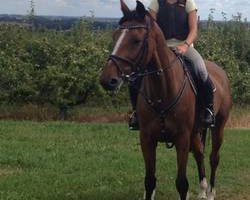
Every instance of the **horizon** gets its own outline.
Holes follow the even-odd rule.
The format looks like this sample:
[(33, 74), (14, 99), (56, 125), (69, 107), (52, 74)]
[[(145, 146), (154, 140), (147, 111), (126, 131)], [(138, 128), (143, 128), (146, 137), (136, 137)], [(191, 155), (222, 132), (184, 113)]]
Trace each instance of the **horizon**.
[[(35, 15), (40, 16), (52, 16), (75, 17), (88, 17), (93, 16), (97, 18), (119, 18), (123, 15), (120, 10), (120, 5), (119, 0), (34, 0), (35, 4)], [(246, 0), (222, 0), (218, 3), (217, 0), (209, 0), (205, 2), (204, 0), (196, 0), (198, 8), (198, 14), (201, 20), (207, 20), (210, 13), (211, 13), (211, 9), (215, 9), (213, 13), (214, 20), (218, 21), (223, 20), (223, 16), (222, 12), (225, 13), (225, 17), (229, 20), (236, 16), (240, 13), (243, 19), (247, 19), (248, 22), (250, 18), (250, 1)], [(10, 0), (7, 2), (4, 0), (0, 0), (1, 5), (5, 5), (0, 7), (0, 15), (26, 15), (30, 9), (30, 0)], [(135, 7), (135, 1), (129, 0), (125, 0), (131, 10)], [(150, 0), (140, 0), (144, 3), (145, 7), (148, 7)]]
[[(83, 18), (91, 18), (91, 16), (73, 16), (57, 15), (35, 15), (35, 17), (42, 17), (47, 18), (45, 17), (52, 18), (61, 18), (59, 17), (66, 18), (78, 19)], [(0, 12), (0, 16), (10, 16), (8, 17), (15, 16), (25, 17), (28, 15), (22, 14), (7, 14), (5, 13), (1, 14)], [(94, 16), (94, 19), (105, 19), (118, 20), (121, 18), (119, 17), (98, 17)], [(215, 19), (213, 21), (218, 22), (222, 22), (225, 20), (221, 19)], [(208, 19), (200, 19), (200, 21), (208, 21)], [(247, 21), (247, 23), (250, 23), (250, 21)], [(230, 18), (229, 21), (231, 20)]]

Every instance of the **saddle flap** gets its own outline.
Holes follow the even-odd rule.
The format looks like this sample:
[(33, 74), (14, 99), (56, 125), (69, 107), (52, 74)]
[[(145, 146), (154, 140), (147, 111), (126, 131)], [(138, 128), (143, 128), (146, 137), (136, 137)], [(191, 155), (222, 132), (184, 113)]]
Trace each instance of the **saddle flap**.
[[(184, 69), (184, 71), (186, 67), (186, 69), (188, 74), (189, 80), (191, 84), (193, 90), (196, 95), (199, 95), (199, 92), (201, 87), (201, 83), (203, 82), (200, 78), (200, 76), (198, 70), (196, 70), (193, 62), (188, 57), (184, 56), (179, 56), (182, 61)], [(211, 83), (214, 93), (216, 90), (216, 88), (214, 84), (211, 79)]]

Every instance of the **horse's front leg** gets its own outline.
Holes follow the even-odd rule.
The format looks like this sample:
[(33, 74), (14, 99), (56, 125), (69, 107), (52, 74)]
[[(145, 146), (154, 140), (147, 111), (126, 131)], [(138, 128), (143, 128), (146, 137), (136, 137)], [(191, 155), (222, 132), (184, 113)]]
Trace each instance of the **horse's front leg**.
[(192, 148), (193, 154), (197, 164), (199, 176), (199, 182), (200, 184), (198, 196), (198, 200), (202, 200), (207, 199), (207, 190), (208, 186), (205, 174), (204, 157), (204, 151), (205, 145), (203, 144), (199, 133), (195, 133), (195, 134), (192, 139)]
[(212, 131), (212, 151), (210, 155), (210, 164), (211, 168), (210, 181), (210, 185), (208, 191), (208, 200), (214, 200), (216, 195), (215, 184), (215, 180), (216, 170), (218, 166), (220, 158), (219, 151), (223, 141), (224, 132), (224, 128), (226, 121), (227, 120), (217, 118), (216, 121), (216, 125), (214, 129)]
[(148, 134), (141, 132), (141, 138), (140, 136), (141, 142), (141, 147), (144, 159), (145, 165), (145, 182), (144, 180), (145, 187), (144, 200), (154, 200), (156, 184), (155, 172), (156, 152), (157, 142), (151, 138), (152, 137)]
[(176, 187), (178, 191), (180, 196), (180, 200), (187, 200), (189, 199), (189, 195), (188, 192), (189, 186), (188, 181), (186, 175), (186, 171), (188, 158), (190, 143), (190, 138), (189, 134), (185, 134), (185, 132), (183, 135), (179, 136), (175, 143), (177, 155), (177, 165), (178, 169), (176, 183)]

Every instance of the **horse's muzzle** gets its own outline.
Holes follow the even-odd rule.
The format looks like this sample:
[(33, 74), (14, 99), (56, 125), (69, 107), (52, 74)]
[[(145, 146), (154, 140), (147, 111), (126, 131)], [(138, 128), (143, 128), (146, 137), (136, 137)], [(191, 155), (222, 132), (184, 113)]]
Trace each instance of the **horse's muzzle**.
[(102, 79), (101, 77), (100, 82), (102, 86), (105, 90), (115, 91), (115, 90), (119, 89), (122, 83), (122, 79), (118, 77), (114, 77), (107, 79)]

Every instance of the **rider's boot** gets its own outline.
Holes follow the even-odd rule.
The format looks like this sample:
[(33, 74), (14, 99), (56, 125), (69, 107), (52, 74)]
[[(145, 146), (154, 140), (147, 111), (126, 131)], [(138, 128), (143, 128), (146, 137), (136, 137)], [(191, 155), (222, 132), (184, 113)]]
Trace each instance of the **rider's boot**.
[(137, 102), (138, 92), (138, 88), (136, 83), (130, 83), (129, 86), (129, 91), (130, 99), (132, 106), (133, 111), (130, 117), (129, 118), (129, 129), (132, 130), (139, 130), (139, 124), (137, 116), (136, 108)]
[(205, 81), (203, 85), (204, 97), (205, 109), (204, 113), (204, 117), (202, 121), (203, 126), (207, 128), (208, 127), (213, 127), (215, 122), (215, 119), (213, 105), (213, 100), (214, 94), (213, 96), (214, 91), (213, 90), (213, 86), (211, 81), (209, 77), (208, 77), (206, 81)]

